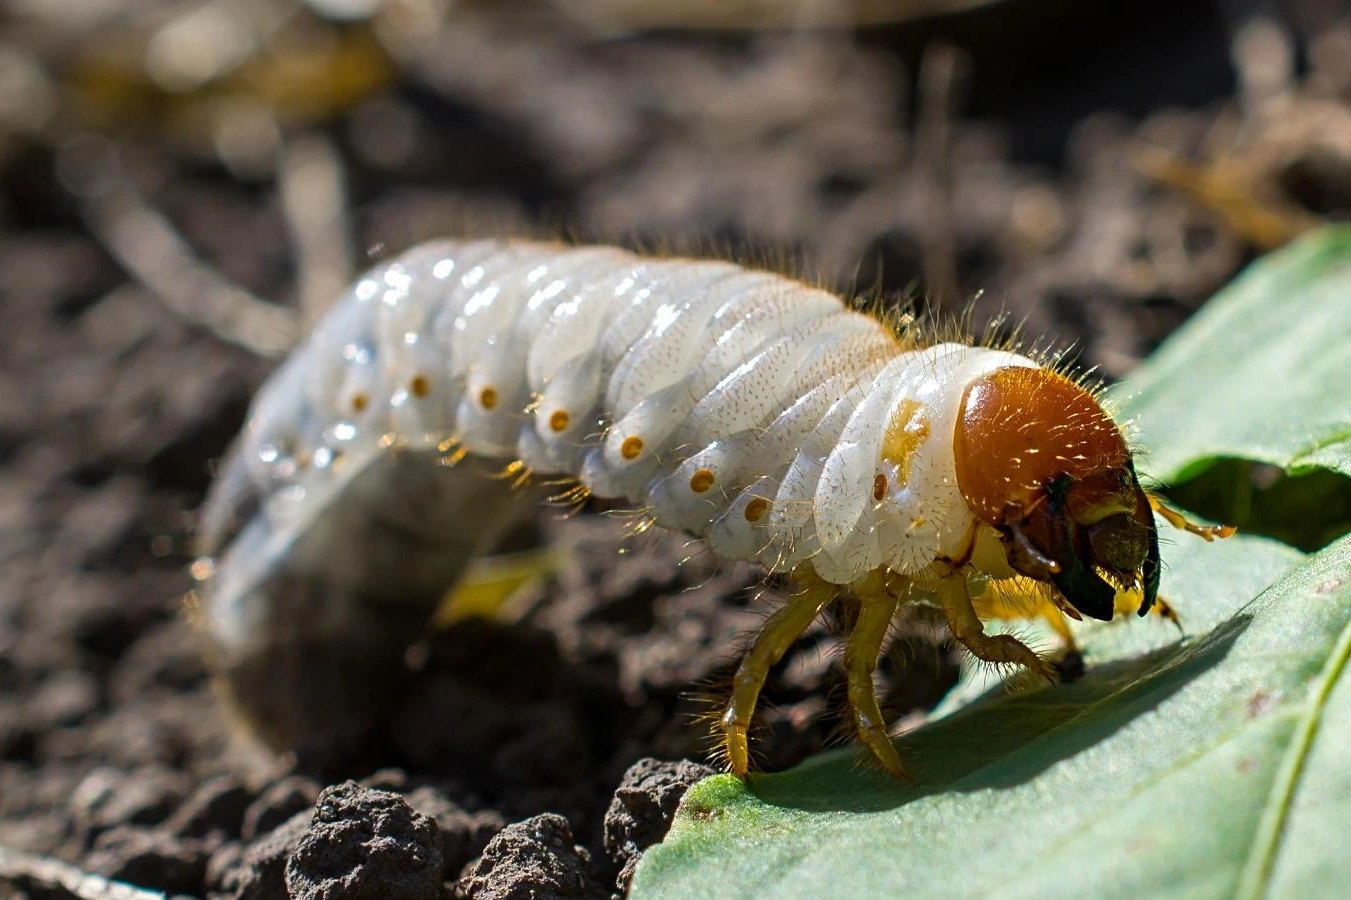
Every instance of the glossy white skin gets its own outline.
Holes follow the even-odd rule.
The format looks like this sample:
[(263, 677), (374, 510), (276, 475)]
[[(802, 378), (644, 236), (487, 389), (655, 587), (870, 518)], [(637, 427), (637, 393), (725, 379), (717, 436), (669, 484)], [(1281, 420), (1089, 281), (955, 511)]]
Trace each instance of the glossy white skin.
[[(344, 470), (332, 464), (337, 455), (362, 457), (381, 444), (428, 450), (451, 439), (470, 453), (493, 458), (519, 458), (536, 473), (575, 475), (597, 496), (623, 498), (652, 512), (658, 524), (708, 539), (715, 554), (786, 572), (806, 562), (827, 582), (846, 584), (882, 566), (903, 573), (917, 572), (940, 558), (963, 558), (971, 546), (976, 521), (958, 491), (952, 445), (961, 399), (971, 381), (999, 367), (1036, 365), (1013, 353), (951, 343), (907, 351), (881, 322), (848, 309), (837, 297), (787, 278), (719, 262), (642, 258), (621, 250), (509, 241), (442, 242), (419, 246), (369, 272), (354, 285), (259, 394), (236, 453), (204, 514), (207, 547), (226, 540), (223, 509), (252, 494), (277, 531), (309, 495), (331, 495)], [(882, 454), (892, 414), (908, 402), (918, 404), (927, 430), (902, 467)], [(880, 502), (873, 497), (879, 473), (887, 484)], [(416, 378), (428, 388), (422, 397), (411, 388)], [(567, 416), (561, 432), (552, 425), (559, 412)], [(637, 437), (641, 452), (624, 454)]]

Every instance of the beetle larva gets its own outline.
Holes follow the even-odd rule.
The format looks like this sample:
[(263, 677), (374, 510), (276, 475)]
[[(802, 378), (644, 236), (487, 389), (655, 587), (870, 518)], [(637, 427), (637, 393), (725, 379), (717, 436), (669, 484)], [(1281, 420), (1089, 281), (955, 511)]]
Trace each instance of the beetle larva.
[[(872, 674), (889, 626), (902, 602), (939, 605), (954, 636), (982, 661), (1019, 664), (1053, 681), (1048, 663), (1012, 635), (986, 635), (981, 618), (1019, 598), (1063, 629), (1063, 615), (1108, 619), (1127, 604), (1144, 614), (1157, 599), (1160, 557), (1150, 498), (1141, 488), (1120, 431), (1089, 390), (1064, 375), (1010, 350), (925, 340), (915, 326), (892, 327), (796, 280), (723, 262), (644, 258), (619, 250), (512, 241), (428, 243), (378, 267), (357, 282), (263, 389), (203, 514), (201, 575), (202, 621), (229, 686), (264, 732), (292, 746), (341, 744), (332, 706), (379, 702), (380, 674), (369, 660), (397, 660), (469, 560), (523, 513), (504, 484), (449, 466), (467, 454), (501, 461), (524, 484), (532, 473), (575, 476), (578, 495), (624, 498), (646, 509), (658, 524), (700, 537), (723, 559), (755, 561), (792, 579), (797, 591), (766, 622), (740, 663), (720, 729), (732, 771), (748, 770), (747, 729), (768, 671), (803, 630), (832, 602), (853, 606), (845, 657), (850, 718), (865, 746), (888, 772), (905, 775), (874, 696)], [(297, 697), (277, 685), (307, 684), (314, 693)]]

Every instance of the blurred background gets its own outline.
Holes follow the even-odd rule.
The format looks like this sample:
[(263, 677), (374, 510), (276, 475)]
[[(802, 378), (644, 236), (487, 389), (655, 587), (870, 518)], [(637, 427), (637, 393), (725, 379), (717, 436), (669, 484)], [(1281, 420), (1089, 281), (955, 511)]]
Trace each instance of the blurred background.
[[(1095, 3), (1070, 0), (308, 0), (10, 0), (0, 8), (0, 845), (173, 891), (248, 896), (240, 859), (289, 814), (307, 808), (325, 777), (237, 755), (179, 606), (190, 561), (192, 515), (260, 380), (359, 269), (415, 243), (445, 234), (541, 234), (722, 255), (802, 272), (842, 291), (911, 295), (920, 306), (960, 311), (974, 298), (977, 323), (1003, 313), (1109, 379), (1123, 375), (1245, 263), (1322, 223), (1351, 217), (1351, 9), (1333, 0)], [(755, 614), (730, 582), (698, 569), (663, 575), (677, 548), (629, 576), (565, 575), (560, 592), (575, 597), (512, 632), (478, 637), (567, 670), (554, 695), (520, 690), (532, 721), (499, 720), (502, 696), (464, 700), (475, 658), (441, 658), (450, 694), (394, 716), (390, 740), (341, 775), (393, 764), (380, 783), (406, 792), (430, 784), (465, 816), (448, 881), (503, 821), (551, 808), (567, 814), (582, 843), (598, 844), (599, 817), (624, 767), (643, 754), (699, 755), (673, 717), (689, 684), (711, 677)], [(827, 662), (806, 657), (779, 680), (774, 765), (788, 765), (829, 738), (813, 721)], [(934, 702), (954, 669), (942, 654), (913, 653), (892, 663), (898, 713)], [(398, 725), (448, 717), (495, 724), (412, 739)], [(582, 526), (579, 543), (594, 542), (593, 569), (608, 568), (616, 544)], [(456, 788), (446, 760), (482, 758), (494, 757)], [(0, 854), (0, 890), (21, 883), (16, 856)], [(540, 765), (539, 721), (564, 763)]]

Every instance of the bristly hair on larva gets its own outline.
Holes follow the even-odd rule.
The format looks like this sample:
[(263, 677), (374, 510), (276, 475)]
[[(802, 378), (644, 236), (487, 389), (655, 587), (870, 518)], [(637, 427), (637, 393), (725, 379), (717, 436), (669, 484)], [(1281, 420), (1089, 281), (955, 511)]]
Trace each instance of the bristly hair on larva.
[[(635, 534), (657, 526), (686, 533), (720, 559), (753, 562), (792, 586), (746, 647), (718, 719), (717, 738), (731, 770), (743, 776), (751, 764), (748, 735), (766, 675), (797, 637), (830, 609), (845, 609), (846, 721), (878, 764), (899, 778), (907, 776), (873, 692), (873, 672), (897, 615), (916, 602), (937, 606), (955, 639), (990, 665), (1020, 665), (1049, 683), (1056, 677), (1046, 658), (1010, 634), (986, 634), (983, 621), (997, 615), (1045, 619), (1072, 651), (1074, 638), (1064, 620), (1156, 609), (1160, 566), (1153, 500), (1139, 485), (1131, 450), (1094, 390), (1066, 372), (1062, 358), (1021, 349), (1017, 331), (997, 322), (976, 342), (961, 315), (936, 325), (874, 295), (854, 304), (798, 278), (712, 259), (639, 255), (614, 247), (492, 239), (431, 241), (385, 261), (358, 279), (263, 387), (201, 518), (200, 622), (223, 680), (239, 706), (279, 745), (318, 752), (351, 741), (352, 706), (379, 703), (370, 688), (426, 626), (441, 598), (469, 564), (543, 499), (572, 508), (596, 496), (627, 512)], [(1160, 513), (1208, 539), (1221, 533)]]

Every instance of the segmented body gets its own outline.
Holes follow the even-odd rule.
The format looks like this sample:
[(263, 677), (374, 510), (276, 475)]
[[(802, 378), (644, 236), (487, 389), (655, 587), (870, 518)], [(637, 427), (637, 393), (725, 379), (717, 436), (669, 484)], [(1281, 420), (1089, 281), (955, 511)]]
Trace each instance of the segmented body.
[[(788, 278), (723, 262), (644, 258), (619, 249), (508, 241), (425, 244), (375, 268), (355, 284), (262, 391), (203, 517), (204, 549), (219, 558), (206, 574), (205, 621), (219, 653), (238, 672), (236, 693), (277, 683), (277, 655), (305, 656), (298, 647), (322, 633), (313, 655), (347, 660), (389, 652), (425, 621), (428, 606), (521, 508), (501, 500), (502, 484), (478, 477), (470, 484), (445, 465), (469, 454), (510, 464), (514, 472), (573, 476), (592, 495), (624, 499), (662, 525), (704, 538), (719, 558), (754, 561), (816, 585), (821, 605), (849, 584), (858, 596), (897, 596), (895, 578), (930, 579), (973, 558), (980, 523), (960, 487), (953, 441), (969, 387), (994, 373), (1039, 366), (1013, 352), (955, 343), (924, 344), (908, 333), (848, 307), (838, 297)], [(260, 717), (291, 738), (298, 728), (281, 720), (306, 713), (272, 711)], [(998, 561), (994, 577), (1015, 575)], [(332, 641), (352, 645), (334, 656)]]
[(787, 571), (806, 560), (825, 581), (844, 584), (881, 565), (912, 573), (941, 556), (958, 556), (975, 523), (957, 491), (950, 440), (962, 391), (974, 378), (999, 367), (1036, 364), (1012, 353), (957, 344), (913, 347), (876, 318), (849, 309), (836, 297), (787, 278), (719, 262), (644, 259), (618, 249), (494, 242), (421, 246), (360, 279), (257, 399), (235, 462), (275, 519), (345, 473), (341, 460), (375, 445), (457, 449), (488, 458), (518, 459), (533, 472), (575, 475), (595, 496), (621, 498), (651, 510), (658, 524), (708, 538), (716, 555)]

